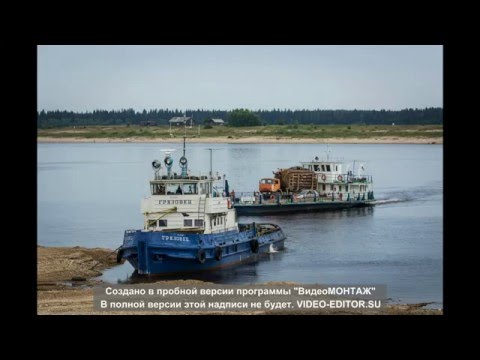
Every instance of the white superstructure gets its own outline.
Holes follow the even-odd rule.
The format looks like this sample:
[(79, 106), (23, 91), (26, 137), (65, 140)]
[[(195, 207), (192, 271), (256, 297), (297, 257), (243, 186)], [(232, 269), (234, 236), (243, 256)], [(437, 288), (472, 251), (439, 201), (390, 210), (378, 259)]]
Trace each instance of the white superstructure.
[(228, 188), (221, 186), (215, 186), (215, 182), (220, 181), (221, 177), (205, 176), (189, 176), (187, 170), (187, 160), (185, 156), (181, 157), (179, 162), (182, 170), (181, 176), (170, 172), (174, 161), (168, 151), (164, 160), (165, 167), (162, 168), (161, 163), (156, 160), (151, 163), (156, 173), (154, 179), (150, 181), (150, 188), (151, 196), (142, 199), (141, 210), (144, 216), (144, 230), (151, 231), (164, 231), (191, 232), (208, 234), (216, 232), (239, 229), (235, 211), (228, 193)]
[(316, 157), (311, 161), (301, 162), (302, 167), (314, 171), (318, 179), (318, 185), (317, 190), (321, 197), (331, 197), (336, 200), (373, 200), (373, 184), (372, 175), (364, 175), (365, 164), (354, 162), (351, 164), (346, 164), (342, 161), (329, 159), (323, 160)]

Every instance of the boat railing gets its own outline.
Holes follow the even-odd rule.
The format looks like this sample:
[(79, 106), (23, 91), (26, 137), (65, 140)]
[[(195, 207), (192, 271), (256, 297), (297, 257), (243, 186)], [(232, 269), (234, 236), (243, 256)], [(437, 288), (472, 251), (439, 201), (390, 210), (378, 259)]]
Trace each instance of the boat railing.
[(334, 192), (327, 194), (323, 194), (313, 195), (311, 194), (299, 196), (299, 194), (291, 193), (277, 193), (269, 194), (271, 193), (248, 192), (238, 192), (233, 200), (234, 204), (245, 205), (276, 204), (299, 203), (310, 203), (334, 201), (361, 201), (374, 200), (373, 191), (366, 191), (364, 192), (354, 192), (344, 193)]
[(372, 183), (373, 181), (373, 177), (370, 175), (353, 175), (345, 174), (344, 176), (343, 174), (343, 179), (348, 182), (353, 182), (368, 183)]
[(235, 227), (231, 227), (227, 228), (211, 231), (212, 234), (219, 233), (221, 233), (229, 231), (235, 231), (238, 229)]
[(269, 223), (260, 223), (256, 224), (256, 230), (257, 236), (259, 236), (275, 232), (276, 232), (281, 229), (280, 228), (278, 225)]
[(350, 173), (344, 174), (333, 174), (323, 173), (317, 175), (319, 183), (337, 183), (341, 184), (356, 183), (372, 183), (373, 179), (372, 175), (354, 175)]

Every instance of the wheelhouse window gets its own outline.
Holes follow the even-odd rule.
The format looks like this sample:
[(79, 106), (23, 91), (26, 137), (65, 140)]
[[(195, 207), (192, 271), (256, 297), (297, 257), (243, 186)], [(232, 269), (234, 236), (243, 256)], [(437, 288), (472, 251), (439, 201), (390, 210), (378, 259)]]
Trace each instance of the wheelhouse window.
[(326, 171), (329, 172), (330, 172), (330, 168), (331, 169), (329, 164), (327, 165), (326, 166)]
[(165, 188), (164, 184), (157, 184), (153, 183), (155, 184), (151, 184), (151, 194), (154, 195), (165, 195)]
[(324, 171), (325, 171), (325, 165), (322, 164), (321, 166), (321, 170)]
[(203, 219), (195, 219), (194, 222), (195, 227), (202, 227), (204, 226), (204, 222)]
[(184, 219), (184, 226), (188, 226), (191, 227), (192, 225), (192, 219)]
[(193, 194), (197, 194), (197, 184), (195, 183), (185, 183), (187, 184), (183, 184), (183, 190), (184, 194), (190, 195)]
[(319, 171), (319, 165), (314, 165), (314, 171)]
[(158, 220), (158, 225), (156, 226), (161, 227), (166, 227), (167, 225), (167, 220)]
[(195, 183), (174, 183), (172, 184), (168, 184), (167, 187), (167, 194), (170, 195), (184, 195), (197, 194), (197, 184)]
[(167, 187), (167, 195), (183, 194), (182, 193), (182, 189), (180, 185), (178, 184), (168, 184)]

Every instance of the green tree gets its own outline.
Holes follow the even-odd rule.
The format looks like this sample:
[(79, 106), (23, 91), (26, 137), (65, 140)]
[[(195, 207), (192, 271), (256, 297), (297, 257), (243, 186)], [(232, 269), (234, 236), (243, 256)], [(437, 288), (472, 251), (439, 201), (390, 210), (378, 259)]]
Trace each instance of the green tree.
[(234, 109), (229, 115), (228, 121), (230, 125), (235, 127), (250, 126), (259, 126), (262, 124), (259, 116), (247, 109)]

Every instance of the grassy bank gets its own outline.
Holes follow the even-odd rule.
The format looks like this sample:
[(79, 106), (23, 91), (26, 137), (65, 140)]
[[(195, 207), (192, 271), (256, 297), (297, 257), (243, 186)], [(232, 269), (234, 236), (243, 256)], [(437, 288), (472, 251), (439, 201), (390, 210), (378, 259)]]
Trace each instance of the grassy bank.
[[(203, 125), (185, 129), (188, 138), (218, 138), (219, 140), (251, 138), (294, 139), (332, 139), (336, 138), (347, 139), (375, 139), (388, 138), (437, 139), (443, 137), (443, 125), (401, 125), (397, 126), (365, 125), (270, 125), (266, 126), (237, 128), (225, 126), (213, 127), (207, 130)], [(155, 126), (149, 127), (133, 125), (129, 126), (94, 126), (45, 129), (39, 129), (36, 135), (40, 138), (63, 139), (136, 139), (181, 138), (185, 132), (184, 127), (172, 127), (170, 132), (170, 126)]]

